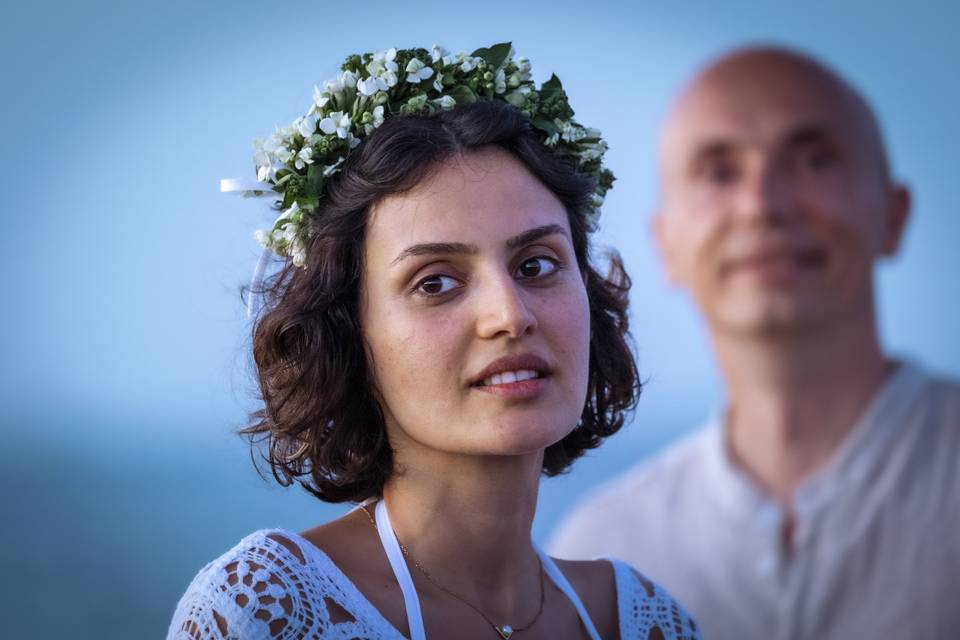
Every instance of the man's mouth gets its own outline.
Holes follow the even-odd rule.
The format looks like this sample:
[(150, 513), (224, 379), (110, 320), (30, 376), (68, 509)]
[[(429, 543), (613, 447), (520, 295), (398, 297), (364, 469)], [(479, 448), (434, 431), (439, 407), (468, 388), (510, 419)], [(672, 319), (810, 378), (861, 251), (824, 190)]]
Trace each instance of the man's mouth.
[(759, 252), (744, 257), (728, 260), (723, 269), (725, 274), (738, 273), (748, 273), (772, 280), (782, 280), (799, 275), (804, 272), (822, 269), (827, 265), (828, 259), (827, 253), (820, 248), (813, 247), (790, 251), (779, 251)]

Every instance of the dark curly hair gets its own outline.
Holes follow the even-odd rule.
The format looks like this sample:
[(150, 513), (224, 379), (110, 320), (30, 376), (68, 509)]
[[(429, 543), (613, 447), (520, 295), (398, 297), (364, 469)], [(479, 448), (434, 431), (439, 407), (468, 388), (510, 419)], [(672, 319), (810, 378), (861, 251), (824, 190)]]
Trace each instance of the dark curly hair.
[(587, 401), (575, 430), (545, 450), (543, 471), (548, 477), (564, 472), (585, 450), (594, 448), (623, 425), (625, 414), (635, 406), (641, 387), (629, 343), (627, 307), (630, 281), (617, 254), (611, 254), (608, 276), (603, 276), (591, 265), (588, 235), (595, 229), (590, 199), (594, 183), (547, 149), (525, 116), (509, 104), (485, 101), (427, 115), (398, 116), (387, 120), (350, 155), (341, 173), (329, 182), (319, 211), (312, 219), (305, 269), (288, 263), (262, 287), (265, 305), (253, 328), (253, 353), (264, 406), (250, 415), (250, 423), (240, 430), (269, 465), (276, 480), (286, 487), (296, 481), (321, 500), (331, 502), (358, 501), (381, 494), (384, 485), (394, 472), (393, 454), (386, 432), (382, 410), (375, 398), (359, 313), (364, 238), (370, 208), (388, 196), (409, 191), (435, 171), (438, 164), (456, 154), (494, 144), (516, 157), (562, 202), (567, 210), (576, 259), (584, 277), (589, 304), (591, 328)]

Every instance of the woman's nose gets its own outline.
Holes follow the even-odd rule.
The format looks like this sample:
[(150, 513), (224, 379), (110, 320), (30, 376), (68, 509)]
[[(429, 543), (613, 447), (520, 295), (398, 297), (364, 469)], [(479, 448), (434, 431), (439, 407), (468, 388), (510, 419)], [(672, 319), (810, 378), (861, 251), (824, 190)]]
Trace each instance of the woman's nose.
[(480, 337), (491, 338), (502, 336), (517, 338), (536, 329), (537, 319), (525, 300), (524, 293), (519, 283), (508, 274), (504, 273), (489, 279), (479, 291), (476, 299), (477, 311), (477, 332)]

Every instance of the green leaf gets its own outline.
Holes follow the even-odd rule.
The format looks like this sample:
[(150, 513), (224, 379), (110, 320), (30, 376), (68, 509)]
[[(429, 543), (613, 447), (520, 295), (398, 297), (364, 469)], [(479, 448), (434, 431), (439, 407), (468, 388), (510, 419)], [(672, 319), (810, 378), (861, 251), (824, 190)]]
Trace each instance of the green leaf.
[(561, 131), (552, 120), (542, 115), (537, 115), (530, 120), (534, 127), (549, 134), (559, 133)]
[(489, 48), (481, 48), (474, 51), (471, 55), (475, 57), (480, 57), (495, 69), (501, 67), (509, 54), (512, 47), (511, 41), (494, 45)]
[(316, 197), (302, 198), (297, 198), (297, 202), (301, 210), (305, 212), (311, 212), (315, 210), (319, 203), (321, 197)]
[(322, 191), (324, 183), (323, 168), (318, 164), (312, 164), (308, 166), (306, 186), (303, 193), (308, 197), (318, 197)]
[(446, 94), (454, 98), (458, 105), (473, 103), (477, 101), (477, 96), (467, 85), (458, 85)]
[(563, 95), (563, 88), (560, 79), (553, 73), (548, 81), (544, 82), (540, 90), (541, 99), (546, 100), (554, 97)]

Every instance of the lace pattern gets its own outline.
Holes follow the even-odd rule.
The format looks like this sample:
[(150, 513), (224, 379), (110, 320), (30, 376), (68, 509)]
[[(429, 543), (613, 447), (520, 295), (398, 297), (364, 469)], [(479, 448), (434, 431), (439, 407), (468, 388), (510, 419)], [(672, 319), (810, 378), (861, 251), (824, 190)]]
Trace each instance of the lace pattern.
[(192, 582), (180, 601), (168, 631), (167, 640), (299, 640), (311, 638), (338, 639), (402, 640), (403, 636), (363, 596), (329, 558), (311, 545), (297, 543), (298, 538), (283, 530), (262, 530), (247, 536), (234, 548), (202, 569)]
[[(282, 530), (261, 530), (248, 536), (232, 549), (203, 568), (193, 580), (179, 603), (168, 630), (167, 640), (302, 640), (316, 638), (336, 640), (403, 640), (403, 635), (391, 625), (324, 553), (295, 534)], [(666, 592), (621, 561), (612, 560), (615, 571), (621, 640), (700, 640), (701, 636), (693, 620)]]
[(620, 636), (622, 640), (703, 640), (700, 631), (693, 619), (667, 592), (622, 561), (611, 559), (614, 569), (617, 589)]

